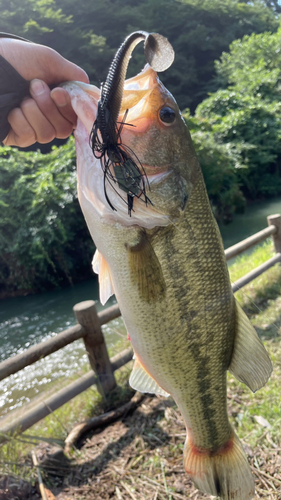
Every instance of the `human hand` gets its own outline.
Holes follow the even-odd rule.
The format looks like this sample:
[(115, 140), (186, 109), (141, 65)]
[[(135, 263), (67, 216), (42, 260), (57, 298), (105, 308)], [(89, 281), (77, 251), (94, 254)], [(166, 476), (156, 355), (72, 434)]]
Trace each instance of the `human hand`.
[(49, 142), (55, 138), (67, 138), (71, 133), (76, 123), (76, 115), (72, 109), (70, 99), (66, 90), (56, 87), (51, 91), (48, 85), (55, 85), (68, 80), (77, 80), (89, 83), (87, 75), (81, 68), (68, 61), (51, 48), (14, 39), (0, 38), (0, 53), (26, 80), (30, 81), (30, 97), (23, 100), (19, 108), (12, 109), (8, 117), (11, 129), (4, 141), (4, 145), (15, 145), (21, 147), (26, 147), (36, 142), (45, 143)]

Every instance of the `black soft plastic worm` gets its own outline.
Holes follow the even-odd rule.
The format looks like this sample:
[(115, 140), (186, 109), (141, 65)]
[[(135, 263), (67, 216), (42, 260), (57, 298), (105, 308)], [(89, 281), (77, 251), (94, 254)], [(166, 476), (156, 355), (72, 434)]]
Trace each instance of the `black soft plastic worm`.
[[(116, 210), (110, 201), (106, 189), (107, 181), (127, 205), (129, 216), (133, 208), (134, 196), (142, 199), (146, 204), (150, 201), (146, 194), (147, 178), (140, 161), (131, 149), (122, 143), (121, 138), (122, 129), (124, 125), (130, 125), (125, 123), (127, 114), (126, 112), (121, 123), (117, 122), (121, 106), (125, 78), (130, 57), (137, 44), (144, 39), (144, 50), (147, 61), (155, 71), (163, 71), (171, 65), (174, 59), (174, 52), (168, 40), (159, 34), (150, 34), (139, 30), (128, 36), (118, 50), (111, 65), (105, 82), (101, 87), (101, 95), (98, 105), (97, 115), (92, 130), (90, 138), (94, 156), (100, 160), (104, 175), (104, 190), (107, 201), (112, 209)], [(126, 193), (128, 199), (124, 199), (114, 187), (114, 183), (118, 185), (120, 189)]]

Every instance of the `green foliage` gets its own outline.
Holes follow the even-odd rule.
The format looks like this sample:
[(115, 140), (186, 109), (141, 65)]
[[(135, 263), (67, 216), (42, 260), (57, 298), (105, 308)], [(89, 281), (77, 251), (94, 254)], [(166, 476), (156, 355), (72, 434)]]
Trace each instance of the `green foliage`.
[(12, 291), (18, 289), (31, 289), (36, 291), (66, 283), (71, 283), (91, 274), (90, 263), (94, 249), (83, 218), (76, 196), (75, 152), (73, 138), (67, 144), (59, 148), (54, 147), (49, 154), (44, 155), (38, 151), (27, 153), (11, 148), (0, 148), (0, 173), (1, 179), (0, 204), (3, 208), (0, 213), (0, 290)]
[(281, 11), (281, 5), (279, 4), (279, 0), (264, 0), (265, 5), (270, 8), (277, 13), (280, 13)]
[[(193, 111), (198, 103), (212, 90), (216, 89), (212, 82), (215, 73), (214, 62), (233, 40), (255, 32), (259, 33), (268, 30), (274, 31), (279, 27), (275, 12), (261, 0), (242, 1), (236, 0), (105, 0), (80, 0), (78, 6), (76, 0), (15, 0), (11, 3), (6, 0), (0, 0), (1, 17), (0, 22), (0, 30), (14, 32), (36, 42), (51, 46), (72, 61), (82, 66), (88, 73), (92, 82), (99, 85), (105, 78), (115, 51), (129, 33), (136, 30), (143, 30), (161, 33), (169, 38), (174, 47), (176, 54), (175, 62), (168, 72), (161, 75), (163, 82), (174, 95), (181, 108), (188, 107)], [(129, 67), (129, 77), (137, 73), (144, 64), (143, 50), (140, 46)]]
[(189, 130), (191, 130), (193, 142), (196, 150), (203, 173), (207, 190), (214, 214), (217, 219), (228, 223), (231, 219), (233, 212), (243, 212), (246, 203), (246, 200), (237, 182), (235, 169), (239, 166), (240, 157), (237, 148), (230, 142), (223, 144), (219, 144), (211, 130), (207, 120), (191, 117), (187, 111), (184, 114)]
[(238, 160), (236, 164), (237, 171), (236, 176), (237, 182), (241, 185), (247, 198), (256, 198), (268, 195), (276, 195), (280, 193), (281, 182), (278, 162), (281, 155), (281, 106), (279, 102), (266, 102), (258, 96), (242, 94), (238, 91), (226, 90), (219, 91), (199, 106), (196, 113), (197, 118), (206, 118), (218, 147), (229, 144), (235, 152)]
[[(199, 154), (211, 199), (214, 203), (218, 217), (229, 219), (232, 213), (241, 209), (241, 198), (231, 194), (240, 192), (246, 199), (257, 199), (281, 194), (281, 178), (280, 174), (281, 156), (281, 107), (280, 103), (281, 91), (281, 43), (281, 28), (275, 33), (253, 34), (231, 44), (229, 53), (224, 53), (216, 64), (219, 82), (228, 88), (216, 92), (198, 106), (194, 117), (187, 120)], [(223, 188), (218, 180), (217, 170), (225, 181)], [(219, 166), (214, 147), (221, 159)], [(231, 185), (225, 186), (229, 177)]]
[(229, 53), (223, 53), (220, 60), (215, 63), (218, 76), (218, 80), (221, 84), (234, 86), (237, 91), (259, 97), (268, 101), (279, 99), (281, 95), (280, 82), (281, 54), (280, 46), (281, 42), (281, 27), (277, 32), (273, 34), (269, 32), (244, 37), (243, 40), (236, 40), (231, 44)]

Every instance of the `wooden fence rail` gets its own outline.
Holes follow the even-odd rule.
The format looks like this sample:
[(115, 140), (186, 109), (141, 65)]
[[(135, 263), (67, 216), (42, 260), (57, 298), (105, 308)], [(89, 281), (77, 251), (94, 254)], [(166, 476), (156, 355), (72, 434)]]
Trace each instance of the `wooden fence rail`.
[[(12, 436), (18, 435), (26, 430), (75, 397), (95, 384), (98, 384), (98, 377), (91, 371), (55, 393), (36, 405), (22, 416), (10, 421), (5, 425), (2, 425), (0, 429), (0, 444), (5, 443)], [(111, 367), (113, 372), (122, 367), (132, 359), (133, 355), (133, 350), (129, 348), (114, 356), (111, 360)]]
[[(29, 348), (22, 353), (14, 356), (0, 363), (0, 381), (12, 374), (16, 373), (27, 366), (32, 364), (48, 355), (53, 353), (73, 342), (86, 336), (86, 329), (79, 324), (78, 324), (59, 333), (53, 337)], [(99, 327), (120, 316), (120, 310), (117, 304), (97, 314), (98, 317)]]
[[(97, 313), (94, 301), (85, 301), (74, 306), (74, 311), (78, 324), (61, 332), (55, 336), (28, 349), (22, 353), (0, 363), (0, 381), (12, 374), (79, 339), (83, 339), (91, 367), (94, 371), (89, 372), (26, 412), (23, 416), (10, 421), (5, 426), (6, 418), (0, 430), (0, 443), (6, 442), (11, 436), (23, 432), (95, 383), (100, 393), (104, 396), (117, 385), (113, 373), (132, 359), (133, 352), (131, 348), (127, 349), (110, 359), (107, 350), (101, 327), (121, 314), (117, 304)], [(228, 260), (240, 254), (254, 245), (272, 236), (276, 253), (272, 258), (232, 284), (233, 293), (238, 290), (281, 260), (281, 216), (278, 214), (267, 217), (268, 227), (252, 236), (225, 250), (226, 259)]]
[(277, 229), (275, 225), (270, 225), (268, 227), (232, 246), (225, 250), (226, 260), (229, 260), (237, 256), (243, 252), (250, 248), (256, 244), (277, 233)]

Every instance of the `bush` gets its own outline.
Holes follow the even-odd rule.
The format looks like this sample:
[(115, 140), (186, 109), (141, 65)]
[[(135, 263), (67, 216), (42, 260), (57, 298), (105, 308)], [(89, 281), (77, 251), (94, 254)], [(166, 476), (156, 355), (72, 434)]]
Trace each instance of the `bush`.
[(279, 195), (281, 191), (281, 177), (280, 173), (281, 157), (281, 106), (280, 102), (281, 92), (281, 54), (280, 50), (281, 28), (276, 33), (253, 34), (231, 43), (229, 54), (224, 54), (217, 64), (218, 78), (221, 84), (228, 85), (227, 89), (218, 90), (199, 105), (193, 118), (187, 117), (188, 124), (197, 149), (204, 173), (208, 191), (215, 206), (217, 217), (228, 220), (234, 212), (242, 208), (243, 197), (250, 200)]
[(54, 147), (50, 153), (44, 155), (38, 151), (26, 153), (13, 148), (0, 148), (0, 173), (1, 177), (0, 204), (2, 208), (0, 215), (0, 290), (11, 292), (17, 289), (39, 291), (82, 279), (91, 274), (90, 263), (94, 248), (77, 200), (76, 187), (75, 156), (74, 141), (72, 137), (69, 142), (60, 148)]

